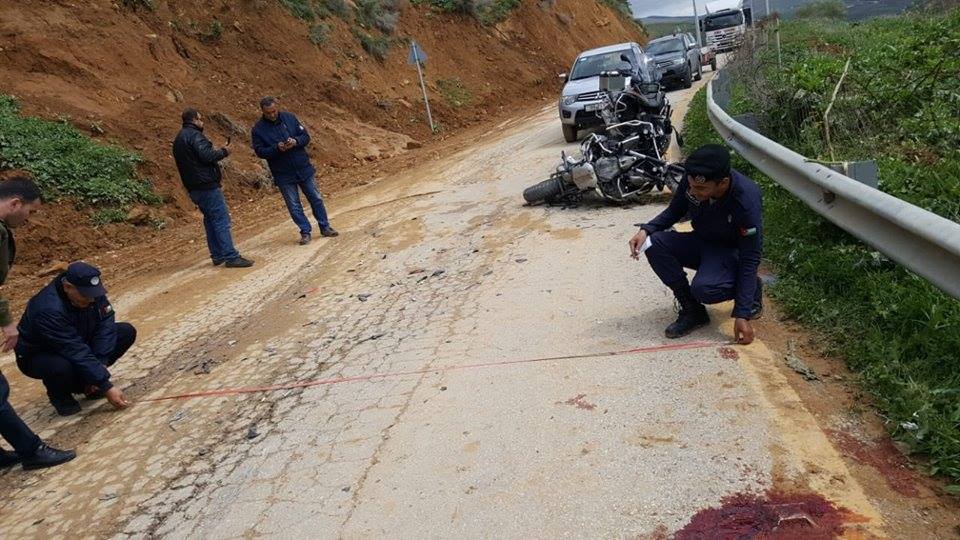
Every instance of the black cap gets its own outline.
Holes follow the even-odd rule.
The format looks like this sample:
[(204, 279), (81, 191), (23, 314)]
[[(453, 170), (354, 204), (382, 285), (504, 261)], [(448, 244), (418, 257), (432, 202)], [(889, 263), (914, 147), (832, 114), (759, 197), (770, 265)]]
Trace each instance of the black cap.
[(70, 263), (64, 275), (65, 280), (75, 286), (80, 293), (85, 297), (94, 299), (106, 295), (106, 290), (103, 286), (101, 279), (101, 273), (99, 269), (82, 261)]
[(724, 146), (716, 144), (708, 144), (700, 147), (690, 154), (684, 163), (684, 167), (689, 177), (703, 177), (708, 180), (720, 180), (730, 175), (730, 153)]

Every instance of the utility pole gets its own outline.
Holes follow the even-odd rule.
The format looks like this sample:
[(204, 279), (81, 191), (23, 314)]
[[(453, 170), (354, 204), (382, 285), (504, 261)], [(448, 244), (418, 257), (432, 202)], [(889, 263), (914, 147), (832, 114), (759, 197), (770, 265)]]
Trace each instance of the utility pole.
[(696, 0), (692, 0), (694, 21), (694, 32), (696, 36), (698, 48), (702, 48), (701, 35), (699, 24), (699, 20), (697, 8), (696, 4)]
[(765, 0), (765, 18), (769, 18), (771, 13), (770, 12), (770, 4), (769, 0)]

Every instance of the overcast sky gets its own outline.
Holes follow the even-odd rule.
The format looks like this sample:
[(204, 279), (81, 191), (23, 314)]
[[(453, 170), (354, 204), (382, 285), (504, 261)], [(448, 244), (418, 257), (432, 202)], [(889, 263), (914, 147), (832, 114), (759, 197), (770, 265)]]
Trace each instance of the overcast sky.
[[(683, 16), (688, 15), (692, 16), (693, 12), (693, 5), (692, 0), (629, 0), (633, 10), (635, 17), (662, 16)], [(718, 4), (716, 9), (722, 9), (739, 5), (741, 0), (710, 0), (711, 9), (714, 3)], [(696, 0), (697, 9), (700, 14), (704, 13), (705, 0)]]

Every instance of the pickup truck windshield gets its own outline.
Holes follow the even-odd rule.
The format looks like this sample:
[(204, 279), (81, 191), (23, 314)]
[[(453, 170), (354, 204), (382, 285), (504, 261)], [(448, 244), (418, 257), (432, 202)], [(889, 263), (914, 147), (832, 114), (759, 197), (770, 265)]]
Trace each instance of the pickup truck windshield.
[(703, 22), (704, 30), (707, 31), (716, 30), (736, 26), (743, 24), (743, 17), (741, 12), (736, 12), (714, 17), (705, 18)]
[(631, 69), (630, 63), (620, 60), (621, 54), (626, 54), (629, 58), (634, 56), (630, 50), (627, 49), (618, 51), (583, 57), (577, 60), (571, 72), (570, 80), (584, 79), (598, 76), (601, 71), (624, 69)]
[(680, 38), (649, 43), (645, 51), (647, 54), (654, 55), (660, 55), (669, 53), (682, 52), (684, 48), (682, 41)]

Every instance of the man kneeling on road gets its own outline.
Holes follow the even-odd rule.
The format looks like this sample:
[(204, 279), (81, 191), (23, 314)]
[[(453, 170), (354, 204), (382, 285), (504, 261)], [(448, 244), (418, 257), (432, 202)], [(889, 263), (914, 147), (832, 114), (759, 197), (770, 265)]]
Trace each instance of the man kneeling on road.
[(43, 380), (50, 402), (62, 417), (80, 412), (81, 407), (72, 394), (84, 394), (91, 399), (104, 397), (119, 410), (129, 405), (120, 389), (112, 385), (108, 368), (127, 352), (136, 339), (136, 330), (130, 323), (118, 323), (102, 283), (100, 270), (83, 262), (74, 262), (61, 274), (29, 301), (18, 328), (20, 336), (15, 350), (18, 367), (28, 377)]
[[(709, 323), (709, 317), (703, 304), (713, 304), (733, 299), (734, 335), (739, 344), (750, 344), (754, 338), (754, 331), (750, 322), (760, 317), (762, 310), (762, 283), (757, 274), (762, 252), (762, 206), (760, 188), (747, 177), (730, 169), (730, 153), (721, 145), (705, 145), (692, 153), (685, 162), (686, 175), (675, 192), (667, 209), (651, 221), (642, 225), (640, 230), (629, 242), (631, 257), (638, 259), (643, 246), (649, 239), (649, 246), (643, 252), (660, 280), (672, 290), (680, 306), (678, 319), (666, 328), (667, 338), (681, 337)], [(692, 221), (693, 232), (678, 232), (670, 228), (689, 214)], [(684, 268), (697, 270), (691, 285), (687, 278)]]

